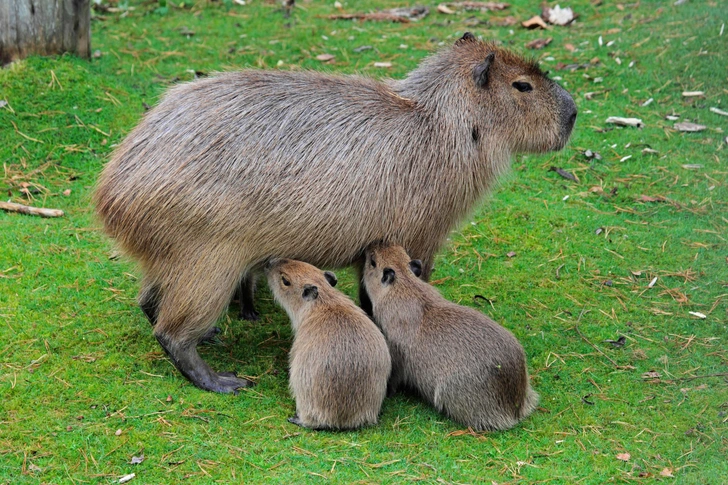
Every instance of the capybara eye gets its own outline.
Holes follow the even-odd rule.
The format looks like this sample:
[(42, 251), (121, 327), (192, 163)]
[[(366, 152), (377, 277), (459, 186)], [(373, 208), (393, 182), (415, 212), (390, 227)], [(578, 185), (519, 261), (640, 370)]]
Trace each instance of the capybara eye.
[(531, 84), (526, 82), (515, 82), (511, 85), (520, 92), (529, 92), (533, 90), (533, 88)]
[(376, 268), (376, 263), (373, 255), (370, 260), (370, 263), (372, 268)]
[(291, 283), (283, 276), (282, 275), (281, 280), (283, 285), (286, 286), (290, 286)]

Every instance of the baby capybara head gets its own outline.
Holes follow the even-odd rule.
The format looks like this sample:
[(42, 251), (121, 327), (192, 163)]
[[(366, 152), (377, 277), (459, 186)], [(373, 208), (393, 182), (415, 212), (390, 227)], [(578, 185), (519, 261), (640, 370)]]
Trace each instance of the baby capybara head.
[(422, 273), (422, 261), (415, 259), (411, 259), (402, 246), (389, 245), (377, 243), (369, 246), (366, 250), (363, 283), (369, 296), (375, 305), (383, 300), (394, 291), (401, 291), (406, 288), (419, 284), (419, 278)]
[(337, 281), (335, 274), (329, 271), (323, 271), (310, 264), (295, 260), (281, 259), (270, 260), (266, 267), (266, 272), (268, 283), (276, 301), (284, 308), (294, 322), (300, 319), (307, 308), (318, 302), (321, 294), (336, 285)]
[(484, 133), (494, 134), (491, 142), (505, 142), (510, 152), (543, 152), (562, 149), (569, 139), (577, 117), (576, 105), (570, 94), (540, 70), (538, 64), (488, 42), (481, 42), (468, 32), (457, 41), (451, 52), (466, 82), (465, 90), (471, 93), (477, 112), (472, 114), (477, 121), (473, 129), (472, 136), (475, 141)]

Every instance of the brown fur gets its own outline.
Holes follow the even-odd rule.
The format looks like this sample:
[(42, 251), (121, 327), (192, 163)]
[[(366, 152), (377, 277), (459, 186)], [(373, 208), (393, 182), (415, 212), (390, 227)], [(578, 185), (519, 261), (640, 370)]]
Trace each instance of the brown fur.
[(388, 341), (392, 358), (392, 376), (390, 380), (390, 391), (400, 386), (412, 387), (437, 409), (458, 422), (475, 430), (503, 430), (512, 427), (534, 410), (538, 402), (538, 396), (530, 387), (524, 350), (515, 337), (507, 330), (476, 310), (448, 302), (432, 286), (418, 278), (413, 269), (417, 269), (417, 261), (413, 262), (402, 247), (396, 246), (375, 246), (367, 251), (363, 282), (372, 301), (374, 317)]
[[(367, 244), (382, 239), (403, 245), (411, 255), (424, 261), (424, 278), (429, 278), (433, 257), (450, 230), (473, 209), (516, 152), (539, 152), (561, 149), (568, 140), (577, 111), (572, 98), (528, 61), (493, 44), (478, 41), (469, 33), (453, 46), (429, 58), (402, 80), (379, 81), (357, 76), (339, 76), (319, 73), (248, 70), (218, 75), (173, 87), (118, 147), (100, 177), (94, 199), (107, 233), (142, 267), (144, 278), (139, 300), (147, 315), (155, 316), (155, 335), (172, 357), (175, 365), (199, 387), (230, 393), (230, 386), (216, 383), (214, 373), (198, 356), (194, 347), (226, 307), (241, 276), (246, 280), (271, 257), (298, 259), (323, 267), (340, 267), (359, 261)], [(534, 91), (523, 93), (512, 87), (515, 81), (530, 82)], [(476, 72), (487, 74), (487, 84), (477, 85)]]
[(288, 313), (295, 335), (290, 354), (290, 389), (296, 401), (296, 415), (290, 422), (312, 429), (352, 429), (375, 424), (386, 392), (391, 366), (391, 359), (383, 335), (366, 314), (344, 295), (331, 286), (332, 273), (325, 273), (311, 265), (299, 261), (281, 260), (272, 263), (267, 271), (268, 283), (276, 300)]

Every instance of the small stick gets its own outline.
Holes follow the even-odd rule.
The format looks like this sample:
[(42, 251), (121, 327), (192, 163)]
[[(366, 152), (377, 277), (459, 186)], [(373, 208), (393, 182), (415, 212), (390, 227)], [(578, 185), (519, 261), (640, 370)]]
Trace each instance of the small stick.
[(35, 215), (43, 217), (61, 217), (65, 214), (62, 210), (56, 209), (39, 208), (15, 203), (0, 201), (0, 208), (7, 211), (20, 213), (30, 215)]
[(575, 325), (574, 328), (581, 338), (587, 343), (600, 353), (607, 359), (616, 367), (619, 368), (620, 366), (612, 359), (600, 349), (586, 338), (580, 331), (577, 325)]
[(714, 377), (719, 377), (728, 376), (728, 373), (716, 373), (714, 374), (701, 375), (697, 376), (687, 377), (675, 379), (677, 381), (687, 381), (697, 379), (707, 378)]

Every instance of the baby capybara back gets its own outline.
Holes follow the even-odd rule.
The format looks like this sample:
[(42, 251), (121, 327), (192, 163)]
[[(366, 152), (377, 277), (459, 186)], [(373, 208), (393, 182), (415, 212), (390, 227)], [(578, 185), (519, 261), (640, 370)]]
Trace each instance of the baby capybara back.
[(339, 76), (319, 73), (248, 70), (218, 75), (173, 87), (118, 147), (101, 175), (94, 199), (105, 229), (129, 255), (140, 263), (144, 276), (138, 302), (154, 323), (154, 334), (179, 370), (200, 388), (227, 393), (250, 383), (227, 374), (216, 374), (198, 355), (195, 347), (227, 305), (239, 280), (247, 281), (271, 256), (302, 260), (320, 267), (339, 267), (359, 261), (367, 244), (382, 239), (403, 245), (412, 256), (423, 260), (423, 279), (429, 276), (434, 254), (452, 228), (471, 211), (515, 153), (560, 150), (567, 142), (576, 118), (576, 106), (566, 91), (545, 76), (533, 62), (466, 33), (456, 44), (430, 57), (402, 80), (379, 81), (358, 76)]
[(364, 285), (372, 301), (374, 318), (382, 330), (391, 349), (392, 371), (389, 390), (395, 390), (401, 386), (412, 387), (439, 411), (464, 425), (476, 430), (503, 430), (512, 427), (534, 410), (538, 402), (538, 396), (530, 387), (524, 350), (515, 337), (507, 330), (476, 310), (446, 301), (430, 284), (420, 280), (421, 262), (410, 258), (402, 247), (377, 245), (367, 250), (364, 274)]

